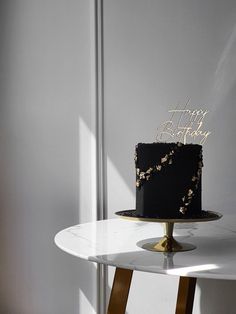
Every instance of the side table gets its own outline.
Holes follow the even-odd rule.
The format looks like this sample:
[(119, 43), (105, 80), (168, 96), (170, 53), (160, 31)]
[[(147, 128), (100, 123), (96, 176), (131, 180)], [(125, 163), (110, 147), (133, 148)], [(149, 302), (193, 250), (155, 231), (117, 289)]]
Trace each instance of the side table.
[(107, 314), (124, 314), (125, 312), (133, 271), (141, 271), (180, 277), (176, 306), (176, 314), (191, 314), (193, 306), (195, 289), (197, 278), (219, 279), (236, 280), (236, 229), (236, 215), (225, 215), (221, 220), (207, 223), (189, 223), (176, 225), (174, 237), (183, 242), (189, 242), (196, 246), (195, 250), (185, 252), (169, 253), (152, 252), (142, 249), (142, 245), (146, 242), (162, 237), (163, 233), (161, 224), (153, 223), (136, 222), (118, 219), (111, 219), (83, 224), (70, 227), (59, 232), (55, 237), (55, 242), (58, 247), (64, 251), (70, 254), (89, 261), (116, 267), (111, 294), (108, 307)]

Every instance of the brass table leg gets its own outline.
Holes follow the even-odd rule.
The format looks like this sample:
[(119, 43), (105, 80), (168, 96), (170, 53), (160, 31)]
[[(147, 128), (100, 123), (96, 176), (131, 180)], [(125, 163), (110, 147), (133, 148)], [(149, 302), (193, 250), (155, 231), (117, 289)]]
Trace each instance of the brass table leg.
[(192, 314), (193, 305), (195, 289), (196, 285), (196, 278), (188, 277), (180, 277), (179, 282), (178, 294), (177, 299), (176, 310), (176, 314)]
[(129, 291), (132, 278), (133, 270), (126, 269), (120, 268), (116, 268), (112, 289), (109, 302), (107, 314), (125, 314), (126, 306), (128, 298)]

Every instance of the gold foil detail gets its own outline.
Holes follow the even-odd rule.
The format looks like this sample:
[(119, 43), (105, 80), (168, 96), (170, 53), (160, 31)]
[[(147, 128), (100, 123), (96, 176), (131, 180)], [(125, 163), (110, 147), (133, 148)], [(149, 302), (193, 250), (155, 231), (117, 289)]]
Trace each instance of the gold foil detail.
[(194, 193), (193, 192), (190, 188), (188, 191), (188, 196), (190, 196)]
[(188, 210), (187, 209), (186, 207), (180, 207), (179, 211), (183, 214), (186, 214), (184, 213)]

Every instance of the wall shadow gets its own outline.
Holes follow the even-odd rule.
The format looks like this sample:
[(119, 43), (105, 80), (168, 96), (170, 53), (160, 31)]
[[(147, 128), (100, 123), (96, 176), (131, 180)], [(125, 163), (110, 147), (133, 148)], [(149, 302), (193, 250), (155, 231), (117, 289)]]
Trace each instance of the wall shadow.
[(214, 280), (198, 279), (197, 284), (200, 290), (200, 313), (203, 314), (223, 314), (221, 313), (234, 314), (235, 312), (235, 308), (234, 306), (235, 300), (236, 282), (228, 280)]

